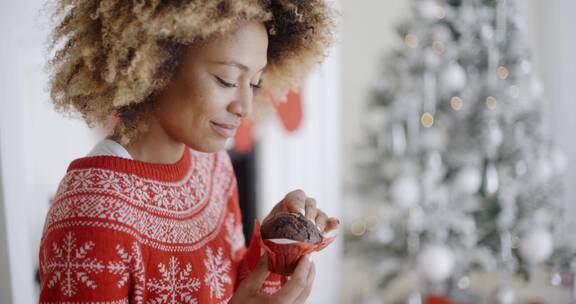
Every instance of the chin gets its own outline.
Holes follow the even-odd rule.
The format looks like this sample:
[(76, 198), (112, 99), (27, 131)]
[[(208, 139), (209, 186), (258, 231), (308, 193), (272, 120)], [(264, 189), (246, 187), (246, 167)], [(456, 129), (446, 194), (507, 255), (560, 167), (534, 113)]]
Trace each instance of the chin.
[(215, 153), (224, 150), (226, 147), (226, 140), (208, 140), (210, 141), (205, 141), (199, 144), (191, 143), (187, 144), (187, 146), (196, 151), (207, 153)]

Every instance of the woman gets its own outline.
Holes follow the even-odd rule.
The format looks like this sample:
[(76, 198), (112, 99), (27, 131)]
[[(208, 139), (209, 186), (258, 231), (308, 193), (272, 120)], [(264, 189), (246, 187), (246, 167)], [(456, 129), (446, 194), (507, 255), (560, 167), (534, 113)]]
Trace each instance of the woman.
[[(288, 281), (268, 273), (265, 255), (261, 258), (258, 246), (245, 247), (233, 169), (224, 148), (242, 120), (267, 99), (280, 98), (300, 81), (313, 64), (320, 61), (331, 40), (331, 11), (322, 1), (176, 1), (60, 1), (55, 14), (63, 18), (54, 31), (54, 45), (62, 45), (51, 62), (53, 70), (51, 97), (60, 110), (80, 113), (89, 125), (109, 127), (110, 136), (95, 147), (88, 156), (73, 161), (62, 181), (47, 217), (39, 255), (42, 286), (40, 303), (303, 303), (309, 295), (316, 269), (308, 257), (302, 259)], [(298, 189), (290, 193), (275, 206), (268, 216), (280, 211), (301, 212), (314, 221), (324, 233), (337, 228), (339, 221), (318, 210), (314, 200)]]

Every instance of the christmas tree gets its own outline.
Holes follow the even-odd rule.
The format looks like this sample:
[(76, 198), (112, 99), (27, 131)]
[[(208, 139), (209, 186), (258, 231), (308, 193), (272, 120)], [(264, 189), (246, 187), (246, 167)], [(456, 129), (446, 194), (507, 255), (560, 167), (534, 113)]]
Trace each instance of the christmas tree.
[(355, 185), (362, 199), (361, 214), (354, 217), (347, 240), (348, 254), (364, 254), (375, 262), (390, 261), (382, 272), (382, 281), (408, 269), (418, 268), (424, 280), (436, 283), (461, 276), (473, 270), (500, 271), (529, 278), (531, 268), (546, 262), (569, 263), (575, 249), (558, 242), (566, 232), (563, 201), (559, 198), (561, 173), (565, 165), (562, 153), (553, 146), (547, 107), (523, 31), (522, 21), (512, 0), (413, 0), (411, 17), (398, 26), (399, 45), (384, 58), (380, 78), (375, 85), (373, 97), (366, 114), (367, 139), (357, 151), (359, 184)]

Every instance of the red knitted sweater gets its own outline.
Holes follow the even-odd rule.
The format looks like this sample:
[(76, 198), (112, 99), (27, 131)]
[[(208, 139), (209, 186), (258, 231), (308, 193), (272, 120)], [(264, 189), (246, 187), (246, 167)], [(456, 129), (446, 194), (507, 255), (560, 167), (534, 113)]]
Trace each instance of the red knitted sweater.
[[(153, 164), (110, 156), (86, 157), (73, 161), (61, 183), (47, 217), (40, 248), (41, 303), (226, 303), (231, 297), (236, 286), (254, 267), (260, 255), (258, 246), (251, 246), (248, 253), (245, 247), (234, 172), (226, 151), (210, 154), (198, 152), (187, 148), (180, 160), (173, 164)], [(281, 286), (280, 277), (271, 274), (263, 286), (264, 292), (273, 293)]]

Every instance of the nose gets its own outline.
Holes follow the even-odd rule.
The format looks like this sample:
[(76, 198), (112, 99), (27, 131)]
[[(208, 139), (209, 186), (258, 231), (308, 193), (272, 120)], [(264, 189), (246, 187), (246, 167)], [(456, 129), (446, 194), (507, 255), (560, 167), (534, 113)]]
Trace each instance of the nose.
[(250, 87), (246, 88), (238, 89), (234, 100), (229, 106), (229, 111), (234, 114), (242, 118), (246, 117), (252, 113), (253, 101), (253, 94), (252, 89)]

